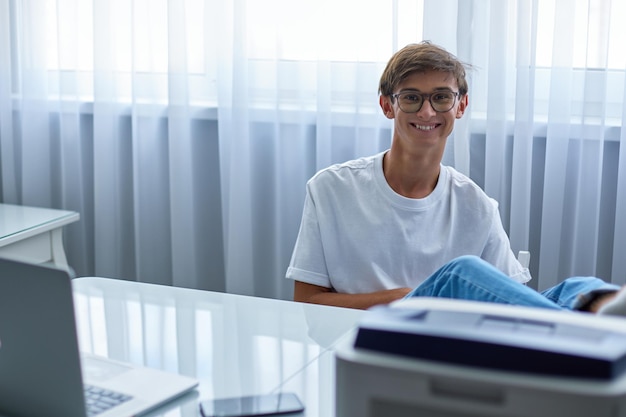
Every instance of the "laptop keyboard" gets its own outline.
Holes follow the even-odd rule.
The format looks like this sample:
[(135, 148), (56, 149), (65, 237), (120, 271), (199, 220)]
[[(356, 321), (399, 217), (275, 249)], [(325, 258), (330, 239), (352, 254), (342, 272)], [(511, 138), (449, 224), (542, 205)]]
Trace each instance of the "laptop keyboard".
[(85, 398), (87, 411), (87, 415), (91, 417), (101, 413), (126, 401), (127, 401), (133, 398), (131, 396), (123, 394), (117, 392), (86, 384), (84, 387)]

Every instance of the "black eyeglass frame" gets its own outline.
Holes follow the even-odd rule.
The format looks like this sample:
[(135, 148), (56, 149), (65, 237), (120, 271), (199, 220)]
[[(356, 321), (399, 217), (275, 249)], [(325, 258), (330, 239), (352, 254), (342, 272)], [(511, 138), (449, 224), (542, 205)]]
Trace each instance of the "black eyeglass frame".
[[(432, 109), (436, 112), (440, 113), (444, 113), (449, 111), (453, 108), (456, 103), (457, 99), (460, 95), (460, 92), (444, 90), (445, 91), (436, 91), (432, 93), (428, 94), (411, 91), (406, 91), (390, 95), (394, 100), (398, 102), (398, 106), (400, 110), (406, 113), (416, 113), (420, 111), (427, 98)], [(422, 97), (422, 101), (419, 107), (414, 111), (407, 111), (403, 109), (398, 98), (400, 96), (405, 94), (417, 95)], [(454, 98), (449, 108), (445, 110), (437, 110), (434, 105), (432, 101), (432, 96), (440, 93), (449, 93), (453, 94)]]

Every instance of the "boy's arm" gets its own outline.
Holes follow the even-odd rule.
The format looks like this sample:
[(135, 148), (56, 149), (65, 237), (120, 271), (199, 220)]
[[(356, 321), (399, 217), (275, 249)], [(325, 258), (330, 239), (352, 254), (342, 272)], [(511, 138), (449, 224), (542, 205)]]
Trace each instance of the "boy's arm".
[(306, 283), (296, 280), (294, 287), (294, 301), (360, 309), (366, 309), (375, 305), (386, 304), (402, 298), (412, 290), (409, 288), (400, 288), (360, 294), (346, 294), (334, 292), (331, 288), (324, 287)]

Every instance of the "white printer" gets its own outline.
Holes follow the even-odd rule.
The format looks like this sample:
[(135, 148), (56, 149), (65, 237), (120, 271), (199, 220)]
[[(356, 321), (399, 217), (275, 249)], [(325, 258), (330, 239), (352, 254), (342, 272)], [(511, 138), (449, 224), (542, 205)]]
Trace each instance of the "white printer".
[(336, 349), (336, 417), (496, 417), (626, 417), (626, 320), (588, 314), (458, 300), (419, 297), (372, 309), (366, 313), (353, 337), (345, 339)]

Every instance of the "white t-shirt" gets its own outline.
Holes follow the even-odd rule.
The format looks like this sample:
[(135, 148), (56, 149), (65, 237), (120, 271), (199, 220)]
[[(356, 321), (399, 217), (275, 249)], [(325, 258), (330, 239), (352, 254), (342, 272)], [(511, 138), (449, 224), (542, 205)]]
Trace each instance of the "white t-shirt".
[(447, 262), (461, 255), (477, 255), (520, 283), (530, 281), (530, 274), (517, 260), (510, 247), (510, 243), (501, 223), (497, 202), (486, 195), (473, 181), (452, 168), (442, 165), (437, 185), (430, 195), (421, 199), (406, 198), (394, 192), (385, 180), (382, 167), (383, 153), (332, 166), (320, 171), (308, 181), (301, 226), (286, 276), (291, 279), (330, 288), (342, 293), (364, 293), (401, 287), (414, 288)]

